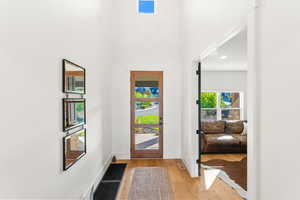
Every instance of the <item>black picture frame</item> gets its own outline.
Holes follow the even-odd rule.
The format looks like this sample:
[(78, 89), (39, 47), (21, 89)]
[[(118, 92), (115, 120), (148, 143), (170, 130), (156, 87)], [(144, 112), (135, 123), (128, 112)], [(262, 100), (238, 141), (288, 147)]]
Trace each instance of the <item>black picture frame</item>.
[[(80, 126), (84, 126), (86, 123), (86, 99), (84, 98), (63, 98), (62, 104), (63, 112), (62, 111), (63, 119), (63, 131), (65, 132)], [(84, 119), (83, 122), (70, 126), (68, 124), (70, 114), (69, 111), (67, 104), (68, 103), (83, 103), (84, 107), (83, 115)], [(76, 115), (76, 109), (74, 114)]]
[[(74, 63), (66, 59), (63, 59), (62, 62), (63, 76), (62, 80), (63, 79), (62, 87), (63, 93), (70, 94), (76, 94), (85, 95), (86, 93), (86, 70), (85, 68)], [(84, 87), (83, 92), (81, 92), (71, 91), (67, 90), (66, 85), (66, 64), (69, 64), (77, 68), (82, 70), (84, 74), (84, 75), (83, 78), (84, 76), (83, 87)]]
[[(67, 170), (75, 164), (83, 157), (85, 156), (87, 152), (86, 147), (86, 129), (84, 128), (64, 137), (63, 138), (63, 170), (65, 171)], [(68, 141), (69, 138), (76, 136), (76, 134), (82, 133), (83, 131), (84, 133), (84, 149), (80, 155), (78, 157), (74, 158), (74, 161), (72, 163), (68, 164), (67, 163), (67, 158), (68, 160), (66, 153), (67, 150), (66, 145)]]

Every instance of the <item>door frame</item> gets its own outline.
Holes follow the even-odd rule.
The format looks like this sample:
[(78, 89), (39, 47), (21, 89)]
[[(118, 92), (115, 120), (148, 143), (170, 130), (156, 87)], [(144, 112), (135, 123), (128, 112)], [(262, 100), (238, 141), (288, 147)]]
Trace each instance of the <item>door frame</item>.
[[(257, 30), (259, 29), (260, 15), (262, 3), (261, 0), (250, 0), (249, 5), (249, 11), (247, 16), (243, 22), (236, 27), (232, 33), (239, 31), (241, 27), (247, 27), (247, 33), (248, 37), (247, 42), (248, 60), (247, 83), (247, 108), (249, 112), (248, 113), (248, 119), (247, 156), (247, 182), (248, 188), (247, 193), (248, 199), (258, 200), (260, 191), (259, 184), (259, 150), (259, 139), (260, 133), (259, 129), (260, 125), (260, 118), (259, 97), (260, 99), (259, 91), (260, 77), (258, 59), (258, 46), (257, 37), (258, 35)], [(208, 49), (201, 55), (199, 60), (196, 60), (197, 64), (213, 49), (215, 49), (218, 43), (216, 43)], [(189, 170), (192, 175), (195, 171)]]
[[(130, 71), (130, 127), (130, 152), (131, 158), (163, 158), (163, 147), (164, 149), (163, 142), (163, 129), (164, 125), (163, 120), (163, 88), (163, 71)], [(160, 103), (159, 108), (159, 116), (161, 117), (160, 122), (157, 127), (159, 127), (159, 150), (148, 150), (136, 151), (135, 148), (135, 137), (134, 133), (135, 123), (134, 125), (135, 117), (134, 113), (135, 111), (135, 99), (134, 95), (135, 81), (135, 75), (137, 74), (141, 75), (146, 74), (160, 75), (159, 76), (159, 95), (161, 95), (157, 98), (151, 98), (151, 101), (156, 101), (157, 99)], [(144, 101), (149, 100), (146, 98), (139, 98), (139, 100)], [(143, 125), (140, 126), (143, 127)]]

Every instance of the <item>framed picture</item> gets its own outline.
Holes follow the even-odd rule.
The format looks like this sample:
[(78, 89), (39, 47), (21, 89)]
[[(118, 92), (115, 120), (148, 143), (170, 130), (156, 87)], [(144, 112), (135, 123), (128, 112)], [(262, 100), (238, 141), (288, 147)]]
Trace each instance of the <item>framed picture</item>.
[(65, 93), (82, 94), (86, 94), (86, 77), (85, 68), (82, 67), (65, 59), (63, 59), (63, 92)]
[(66, 170), (68, 169), (84, 156), (86, 153), (86, 129), (82, 129), (70, 135), (65, 136), (63, 139), (63, 169)]
[(76, 127), (86, 124), (86, 103), (85, 99), (78, 98), (64, 98), (63, 101), (63, 131), (67, 131)]

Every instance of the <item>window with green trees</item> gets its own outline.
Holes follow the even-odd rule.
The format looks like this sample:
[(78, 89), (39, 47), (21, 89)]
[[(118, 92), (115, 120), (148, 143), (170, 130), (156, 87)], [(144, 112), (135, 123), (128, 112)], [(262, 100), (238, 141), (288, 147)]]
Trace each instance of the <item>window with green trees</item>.
[(243, 93), (241, 92), (231, 92), (224, 91), (220, 92), (202, 92), (201, 95), (201, 108), (202, 108), (201, 112), (202, 120), (206, 121), (221, 120), (242, 120), (243, 116)]

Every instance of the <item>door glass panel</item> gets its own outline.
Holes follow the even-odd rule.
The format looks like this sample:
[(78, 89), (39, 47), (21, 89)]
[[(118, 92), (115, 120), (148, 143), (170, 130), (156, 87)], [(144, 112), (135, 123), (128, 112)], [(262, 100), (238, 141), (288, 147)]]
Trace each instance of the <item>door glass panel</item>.
[(158, 150), (159, 148), (159, 128), (157, 127), (147, 127), (143, 128), (136, 128), (134, 129), (135, 137), (135, 149), (138, 150)]
[(135, 85), (135, 97), (138, 98), (158, 98), (159, 96), (159, 77), (158, 75), (146, 74), (141, 74), (136, 76)]
[(135, 87), (135, 97), (138, 98), (158, 98), (159, 96), (159, 88), (157, 87)]
[(159, 124), (159, 102), (153, 101), (137, 101), (135, 104), (135, 124)]

